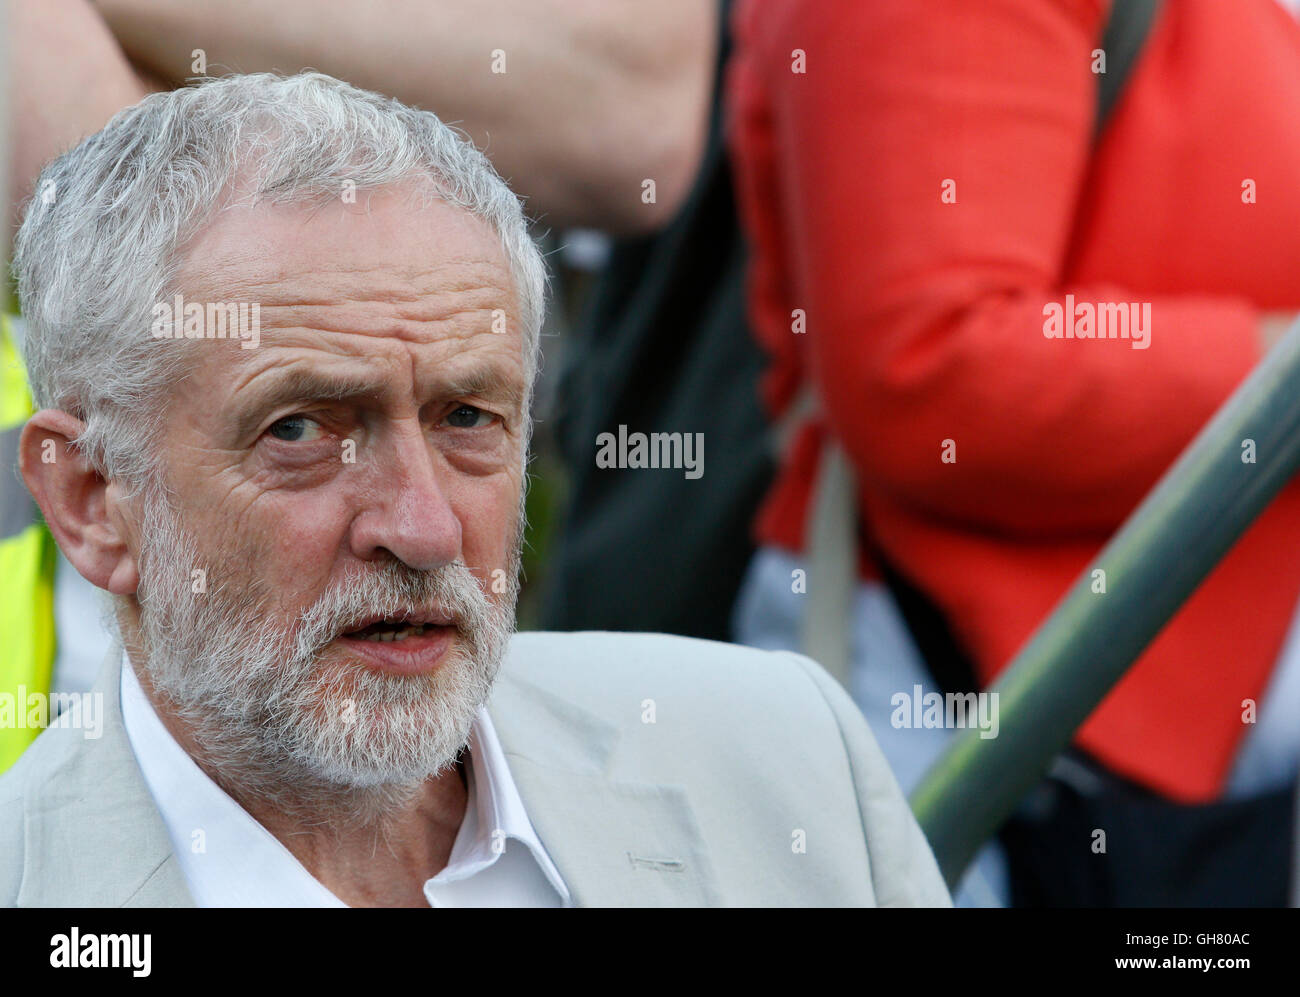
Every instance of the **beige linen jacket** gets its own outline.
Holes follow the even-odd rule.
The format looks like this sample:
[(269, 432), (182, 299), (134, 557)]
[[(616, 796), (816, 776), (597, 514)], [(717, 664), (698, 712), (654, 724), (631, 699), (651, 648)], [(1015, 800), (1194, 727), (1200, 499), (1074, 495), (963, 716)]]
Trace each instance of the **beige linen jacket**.
[[(660, 635), (526, 633), (514, 637), (488, 708), (529, 817), (578, 906), (948, 906), (950, 901), (934, 858), (864, 719), (844, 691), (815, 662), (798, 655)], [(143, 779), (124, 729), (119, 699), (121, 654), (113, 653), (96, 683), (104, 708), (103, 736), (89, 741), (75, 728), (48, 728), (0, 782), (0, 906), (194, 906), (165, 826)]]

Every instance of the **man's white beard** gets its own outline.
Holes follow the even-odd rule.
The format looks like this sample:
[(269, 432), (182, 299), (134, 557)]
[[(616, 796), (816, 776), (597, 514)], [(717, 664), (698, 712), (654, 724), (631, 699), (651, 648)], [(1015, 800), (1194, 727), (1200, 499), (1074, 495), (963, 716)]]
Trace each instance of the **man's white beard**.
[[(423, 782), (454, 764), (467, 739), (478, 709), (486, 700), (514, 626), (519, 543), (516, 535), (507, 591), (499, 603), (488, 598), (463, 562), (425, 573), (392, 560), (371, 566), (329, 589), (296, 619), (284, 622), (265, 583), (256, 575), (254, 551), (205, 556), (164, 500), (147, 500), (139, 589), (141, 639), (148, 661), (132, 663), (148, 677), (157, 695), (191, 731), (201, 762), (234, 796), (260, 799), (282, 811), (331, 823), (371, 822), (414, 796)], [(338, 636), (369, 616), (393, 617), (436, 606), (456, 619), (456, 640), (433, 675), (384, 674), (347, 659), (337, 645), (326, 660), (320, 656)], [(195, 593), (195, 571), (203, 571), (206, 591)]]

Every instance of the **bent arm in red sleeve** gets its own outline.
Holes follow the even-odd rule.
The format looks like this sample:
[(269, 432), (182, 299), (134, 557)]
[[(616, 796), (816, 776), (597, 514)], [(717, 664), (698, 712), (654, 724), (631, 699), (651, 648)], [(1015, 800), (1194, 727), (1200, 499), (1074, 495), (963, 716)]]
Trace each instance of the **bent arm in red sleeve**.
[[(853, 5), (798, 1), (752, 6), (745, 27), (769, 91), (781, 210), (807, 322), (805, 365), (810, 368), (829, 421), (866, 487), (941, 520), (998, 533), (1107, 532), (1125, 516), (1259, 359), (1257, 308), (1239, 297), (1158, 293), (1122, 278), (1073, 284), (1067, 272), (1079, 203), (1089, 166), (1097, 82), (1090, 65), (1107, 6), (1099, 0), (930, 0), (879, 0)], [(1127, 340), (1061, 340), (1044, 336), (1045, 306), (1069, 294), (1078, 302), (1150, 303), (1151, 327), (1147, 349)], [(1130, 177), (1131, 184), (1152, 183), (1152, 197), (1177, 197), (1155, 178)], [(1169, 245), (1169, 253), (1215, 252), (1206, 246)], [(805, 54), (804, 72), (794, 72), (797, 48)]]

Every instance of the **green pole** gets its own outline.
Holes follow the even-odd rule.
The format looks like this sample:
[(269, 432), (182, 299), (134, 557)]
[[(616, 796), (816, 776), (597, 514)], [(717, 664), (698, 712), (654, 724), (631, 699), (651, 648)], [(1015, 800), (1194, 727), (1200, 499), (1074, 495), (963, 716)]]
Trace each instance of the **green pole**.
[[(911, 803), (949, 885), (954, 885), (982, 844), (991, 837), (1070, 741), (1075, 731), (1264, 508), (1300, 468), (1300, 326), (1297, 322), (1231, 396), (1087, 569), (988, 691), (999, 694), (999, 736), (981, 740), (979, 728), (962, 729), (912, 794)], [(1093, 571), (1105, 571), (1105, 594), (1093, 592)], [(1254, 462), (1248, 462), (1247, 440), (1254, 442)]]

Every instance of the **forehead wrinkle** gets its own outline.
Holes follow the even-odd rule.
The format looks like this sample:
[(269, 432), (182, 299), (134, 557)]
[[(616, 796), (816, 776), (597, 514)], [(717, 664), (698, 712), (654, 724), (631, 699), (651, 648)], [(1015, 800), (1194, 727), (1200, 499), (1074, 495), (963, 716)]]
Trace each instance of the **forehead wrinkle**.
[[(505, 259), (477, 256), (442, 262), (431, 266), (408, 266), (389, 261), (353, 267), (333, 258), (318, 262), (308, 259), (275, 267), (278, 261), (269, 255), (252, 258), (220, 256), (193, 274), (194, 260), (182, 274), (198, 287), (235, 286), (251, 295), (259, 295), (263, 304), (278, 305), (283, 303), (328, 304), (351, 301), (366, 302), (417, 302), (442, 295), (485, 291), (492, 294), (513, 291), (513, 276)], [(313, 300), (310, 296), (313, 291), (321, 296)]]
[(441, 287), (430, 293), (396, 297), (369, 288), (366, 294), (354, 297), (344, 293), (322, 294), (312, 287), (295, 287), (292, 294), (261, 293), (253, 286), (244, 288), (244, 295), (258, 302), (263, 337), (268, 339), (268, 332), (314, 331), (327, 333), (356, 334), (408, 342), (424, 342), (448, 334), (458, 338), (489, 326), (492, 312), (501, 309), (511, 326), (518, 322), (515, 303), (501, 287), (479, 281), (467, 281), (458, 285)]
[(263, 329), (314, 329), (325, 332), (354, 333), (418, 342), (430, 337), (418, 330), (401, 328), (398, 323), (449, 323), (456, 327), (491, 321), (485, 314), (501, 308), (512, 327), (519, 321), (516, 280), (504, 251), (475, 252), (473, 246), (460, 258), (430, 263), (386, 259), (355, 264), (334, 256), (316, 260), (311, 250), (285, 258), (269, 251), (244, 256), (221, 247), (206, 260), (188, 258), (178, 285), (192, 299), (227, 299), (232, 297), (260, 304)]
[[(332, 306), (306, 303), (262, 306), (262, 336), (268, 340), (267, 332), (290, 333), (297, 331), (347, 335), (352, 334), (403, 342), (432, 343), (444, 335), (458, 340), (490, 326), (492, 306), (500, 303), (495, 299), (481, 306), (448, 303), (442, 308), (413, 310), (401, 308), (384, 309), (382, 314), (374, 314), (358, 302), (356, 307), (339, 309), (341, 302)], [(504, 309), (509, 320), (514, 318), (511, 309)]]

